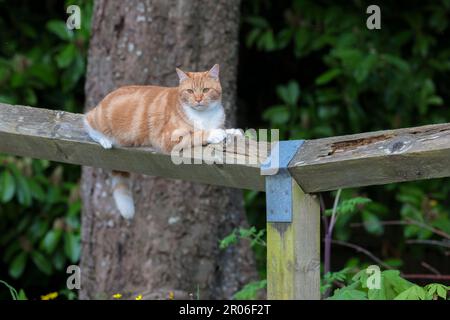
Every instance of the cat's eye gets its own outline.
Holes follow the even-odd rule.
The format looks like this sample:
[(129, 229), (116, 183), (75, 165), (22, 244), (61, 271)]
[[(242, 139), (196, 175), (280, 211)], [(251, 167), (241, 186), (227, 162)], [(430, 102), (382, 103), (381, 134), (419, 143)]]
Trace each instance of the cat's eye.
[(207, 93), (209, 90), (209, 88), (204, 88), (203, 91), (203, 93)]
[(187, 89), (187, 91), (189, 94), (193, 94), (195, 92), (191, 89)]

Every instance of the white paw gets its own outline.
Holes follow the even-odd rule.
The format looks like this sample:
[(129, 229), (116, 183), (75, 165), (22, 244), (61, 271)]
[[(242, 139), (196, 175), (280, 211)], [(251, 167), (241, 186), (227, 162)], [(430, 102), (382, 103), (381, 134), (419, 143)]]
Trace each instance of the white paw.
[(105, 138), (100, 138), (98, 141), (101, 146), (105, 149), (111, 149), (112, 147), (112, 143), (109, 139)]
[(243, 136), (243, 133), (241, 129), (227, 129), (225, 130), (227, 134), (239, 136)]
[(222, 141), (226, 138), (227, 134), (224, 129), (215, 129), (211, 130), (207, 139), (207, 142), (213, 144), (218, 143)]

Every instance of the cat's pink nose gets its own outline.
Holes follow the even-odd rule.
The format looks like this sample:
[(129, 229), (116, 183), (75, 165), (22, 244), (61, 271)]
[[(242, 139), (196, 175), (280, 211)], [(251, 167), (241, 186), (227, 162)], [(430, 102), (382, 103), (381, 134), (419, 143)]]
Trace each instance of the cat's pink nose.
[(201, 102), (202, 101), (202, 97), (197, 97), (195, 98), (196, 102)]

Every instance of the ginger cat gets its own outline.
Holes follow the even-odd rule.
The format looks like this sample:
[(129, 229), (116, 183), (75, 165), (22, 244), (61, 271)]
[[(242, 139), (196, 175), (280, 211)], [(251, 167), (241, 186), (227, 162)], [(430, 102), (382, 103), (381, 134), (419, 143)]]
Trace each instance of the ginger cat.
[[(85, 128), (90, 137), (104, 148), (109, 150), (113, 145), (124, 146), (150, 146), (169, 154), (174, 146), (181, 143), (182, 148), (189, 145), (214, 143), (218, 143), (224, 140), (228, 134), (242, 135), (241, 130), (233, 129), (224, 130), (225, 114), (221, 103), (222, 91), (219, 79), (219, 65), (215, 64), (208, 72), (186, 72), (176, 69), (179, 79), (179, 87), (139, 86), (127, 86), (117, 89), (110, 93), (93, 109), (86, 114), (84, 120)], [(129, 219), (133, 217), (135, 210), (129, 180), (129, 173), (113, 171), (113, 194), (116, 205), (123, 217)]]

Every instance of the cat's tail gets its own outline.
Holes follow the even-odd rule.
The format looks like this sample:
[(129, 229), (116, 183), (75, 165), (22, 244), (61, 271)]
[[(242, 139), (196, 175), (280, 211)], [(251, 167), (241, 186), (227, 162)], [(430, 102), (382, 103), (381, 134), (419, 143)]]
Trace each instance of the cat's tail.
[(112, 171), (112, 181), (113, 195), (115, 202), (116, 206), (120, 213), (125, 219), (129, 219), (133, 218), (135, 211), (134, 202), (130, 185), (130, 175), (128, 172), (116, 171)]

